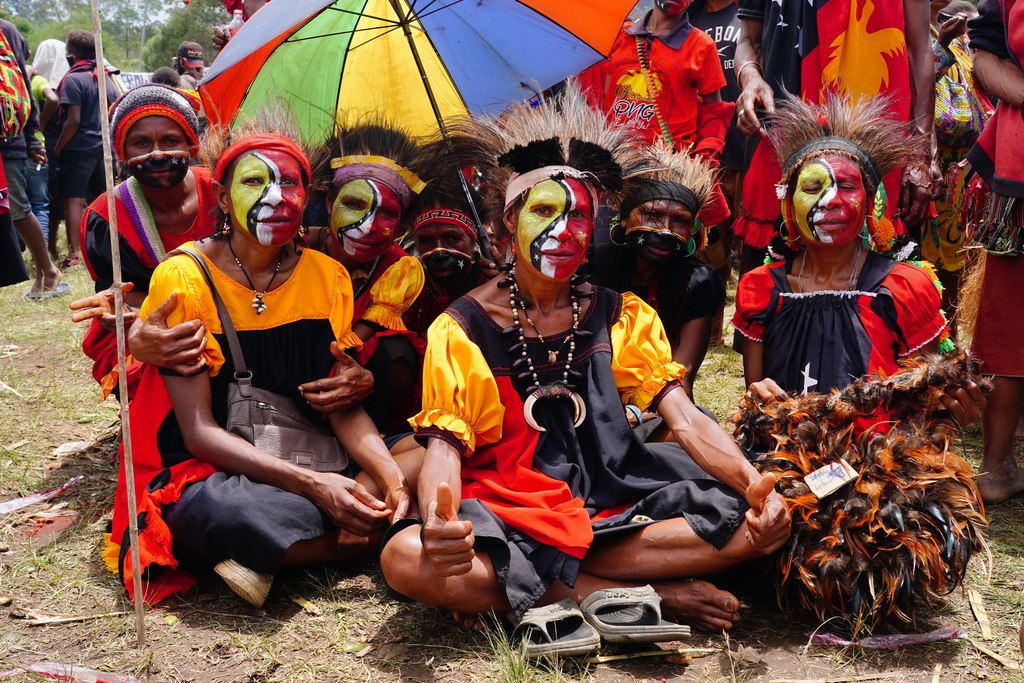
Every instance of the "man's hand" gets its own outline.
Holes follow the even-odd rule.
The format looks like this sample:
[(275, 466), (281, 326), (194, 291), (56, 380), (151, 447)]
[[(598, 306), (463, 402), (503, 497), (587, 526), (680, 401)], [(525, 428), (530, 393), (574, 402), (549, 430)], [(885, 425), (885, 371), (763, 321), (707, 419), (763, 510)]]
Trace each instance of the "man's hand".
[(362, 537), (385, 524), (392, 512), (385, 503), (368, 492), (361, 484), (350, 478), (334, 473), (320, 473), (312, 501), (325, 512), (334, 524), (343, 530)]
[(461, 575), (470, 572), (475, 554), (473, 548), (475, 544), (471, 522), (458, 520), (450, 486), (446, 483), (440, 483), (438, 487), (435, 501), (431, 503), (423, 529), (423, 537), (424, 551), (438, 575), (443, 577)]
[[(114, 307), (114, 290), (112, 288), (74, 301), (68, 307), (75, 312), (71, 317), (72, 322), (78, 323), (96, 318), (104, 329), (108, 331), (114, 331), (116, 324), (116, 315)], [(137, 313), (126, 305), (123, 315), (125, 328), (130, 327), (136, 319)], [(134, 285), (130, 282), (122, 283), (122, 295), (132, 291)]]
[(749, 385), (746, 393), (748, 397), (756, 398), (763, 402), (767, 403), (776, 400), (785, 400), (789, 398), (788, 394), (771, 378), (765, 378)]
[(946, 388), (940, 400), (945, 408), (960, 427), (964, 427), (976, 421), (980, 416), (987, 402), (980, 386), (970, 381), (967, 385)]
[(907, 227), (913, 227), (921, 223), (927, 215), (930, 203), (934, 196), (935, 186), (930, 170), (914, 166), (905, 168), (902, 176), (899, 201), (899, 214)]
[(763, 134), (764, 129), (756, 114), (761, 109), (766, 115), (775, 113), (774, 94), (768, 83), (764, 80), (753, 66), (748, 66), (744, 71), (743, 88), (736, 102), (737, 124), (740, 131), (747, 136), (756, 132)]
[(176, 306), (178, 294), (173, 292), (165, 302), (144, 319), (140, 318), (133, 324), (128, 336), (129, 348), (136, 359), (171, 370), (183, 376), (195, 375), (207, 368), (202, 354), (206, 347), (206, 328), (199, 320), (186, 321), (168, 329), (166, 320), (169, 314)]
[(226, 28), (219, 26), (214, 26), (211, 41), (213, 49), (217, 51), (222, 51), (231, 38), (230, 32)]
[(958, 13), (941, 23), (938, 28), (938, 42), (944, 47), (948, 47), (953, 40), (966, 32), (968, 19), (966, 14), (962, 13)]
[(336, 342), (332, 342), (330, 349), (337, 362), (332, 376), (299, 385), (299, 392), (313, 410), (323, 413), (341, 411), (360, 404), (372, 393), (374, 386), (374, 379), (372, 374), (361, 366), (348, 354), (340, 349)]
[(28, 150), (29, 157), (39, 165), (42, 166), (47, 164), (47, 157), (45, 148), (41, 147), (37, 147)]
[(761, 479), (748, 487), (744, 495), (750, 507), (746, 514), (748, 528), (746, 539), (754, 549), (766, 555), (778, 549), (789, 538), (791, 531), (791, 517), (789, 509), (784, 500), (775, 490), (776, 475), (770, 474), (763, 474)]

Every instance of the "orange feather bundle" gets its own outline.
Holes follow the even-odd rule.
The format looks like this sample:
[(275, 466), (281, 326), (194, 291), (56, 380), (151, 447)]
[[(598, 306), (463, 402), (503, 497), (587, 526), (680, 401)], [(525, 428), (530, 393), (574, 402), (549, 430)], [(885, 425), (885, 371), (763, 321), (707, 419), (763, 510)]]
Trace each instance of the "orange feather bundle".
[[(917, 607), (932, 607), (963, 581), (970, 557), (986, 548), (984, 508), (969, 464), (953, 452), (955, 424), (944, 414), (940, 400), (944, 389), (973, 382), (986, 386), (964, 353), (905, 361), (902, 370), (888, 377), (857, 380), (842, 390), (765, 403), (748, 395), (733, 418), (736, 438), (744, 447), (767, 454), (759, 463), (760, 470), (778, 475), (777, 489), (789, 504), (793, 518), (793, 536), (777, 555), (777, 594), (783, 606), (799, 605), (825, 619), (837, 616), (848, 620), (854, 633), (913, 620)], [(806, 475), (843, 458), (858, 475), (833, 493), (819, 499), (804, 481)]]

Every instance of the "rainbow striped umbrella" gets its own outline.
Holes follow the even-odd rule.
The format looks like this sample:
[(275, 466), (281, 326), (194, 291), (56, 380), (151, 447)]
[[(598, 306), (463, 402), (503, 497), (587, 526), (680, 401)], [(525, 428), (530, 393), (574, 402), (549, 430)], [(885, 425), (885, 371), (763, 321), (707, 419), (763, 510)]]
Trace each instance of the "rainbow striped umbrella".
[(381, 114), (416, 134), (437, 131), (440, 118), (463, 113), (498, 113), (514, 102), (522, 101), (591, 65), (606, 55), (634, 0), (283, 0), (269, 3), (246, 23), (212, 64), (199, 88), (207, 116), (212, 122), (230, 124), (240, 115), (280, 100), (291, 110), (307, 139), (315, 140), (333, 132), (335, 125), (366, 114)]

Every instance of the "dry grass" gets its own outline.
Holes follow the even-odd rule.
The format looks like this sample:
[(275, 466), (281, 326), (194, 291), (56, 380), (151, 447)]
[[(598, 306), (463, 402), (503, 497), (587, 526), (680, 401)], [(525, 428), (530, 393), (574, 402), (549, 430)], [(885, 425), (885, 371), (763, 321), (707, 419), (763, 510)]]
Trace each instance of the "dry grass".
[[(515, 681), (563, 681), (835, 679), (852, 680), (885, 672), (887, 680), (930, 681), (936, 663), (943, 664), (941, 680), (1024, 680), (1024, 676), (996, 663), (965, 640), (884, 652), (807, 645), (811, 634), (821, 626), (805, 617), (780, 615), (763, 581), (751, 569), (730, 579), (745, 601), (744, 619), (729, 636), (730, 650), (753, 647), (761, 658), (729, 658), (722, 634), (694, 636), (691, 646), (720, 648), (720, 654), (694, 660), (687, 668), (656, 659), (638, 659), (588, 666), (537, 667), (524, 665), (515, 647), (496, 632), (485, 635), (464, 630), (434, 609), (393, 601), (372, 564), (279, 575), (264, 611), (242, 604), (209, 572), (192, 592), (146, 611), (147, 647), (136, 650), (133, 616), (115, 577), (107, 572), (97, 556), (115, 488), (114, 445), (108, 437), (118, 409), (113, 402), (97, 403), (96, 387), (78, 347), (83, 330), (68, 322), (67, 298), (36, 304), (21, 301), (24, 285), (0, 290), (0, 379), (22, 395), (0, 390), (0, 501), (56, 487), (77, 473), (87, 478), (59, 498), (0, 517), (0, 594), (12, 597), (13, 605), (0, 608), (0, 672), (48, 659), (138, 677), (150, 681)], [(968, 583), (983, 594), (995, 637), (986, 647), (1017, 662), (1016, 632), (1024, 609), (1024, 500), (991, 509), (993, 565), (990, 579), (976, 562)], [(710, 352), (698, 382), (698, 400), (725, 419), (743, 389), (738, 355), (717, 347)], [(958, 624), (974, 638), (981, 637), (964, 596), (956, 592), (945, 609), (907, 630), (923, 630), (947, 623)], [(27, 535), (51, 514), (75, 513), (79, 520), (50, 544)], [(12, 617), (19, 613), (81, 615), (125, 612), (120, 616), (40, 627)], [(88, 451), (61, 458), (50, 455), (54, 448), (70, 440), (101, 441)], [(89, 292), (87, 273), (79, 269), (68, 274), (76, 296)], [(968, 452), (979, 452), (977, 429), (968, 433)], [(9, 680), (40, 680), (33, 676), (16, 676)], [(312, 608), (303, 608), (294, 598), (305, 599)]]

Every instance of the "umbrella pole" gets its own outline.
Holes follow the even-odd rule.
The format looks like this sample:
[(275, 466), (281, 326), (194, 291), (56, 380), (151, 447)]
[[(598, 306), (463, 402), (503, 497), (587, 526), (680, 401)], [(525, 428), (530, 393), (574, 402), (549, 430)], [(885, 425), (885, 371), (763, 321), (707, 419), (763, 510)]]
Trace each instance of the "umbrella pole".
[(124, 307), (119, 241), (114, 200), (113, 162), (109, 126), (109, 118), (106, 114), (107, 91), (102, 39), (102, 28), (98, 0), (91, 0), (92, 18), (98, 75), (99, 101), (103, 113), (99, 116), (103, 146), (106, 193), (108, 206), (113, 282), (114, 307), (116, 319), (117, 363), (123, 452), (124, 478), (127, 490), (129, 539), (132, 565), (137, 639), (137, 648), (145, 647), (144, 597), (143, 592), (138, 541), (139, 535), (132, 449), (127, 390), (127, 375), (125, 346)]
[[(448, 147), (450, 153), (454, 156), (455, 151), (450, 139), (441, 113), (415, 44), (408, 16), (403, 16), (401, 9), (397, 0), (390, 0), (408, 43), (426, 92), (429, 101), (440, 131)], [(460, 183), (477, 230), (478, 241), (483, 254), (492, 258), (490, 240), (483, 226), (469, 187), (460, 167), (458, 172)]]

